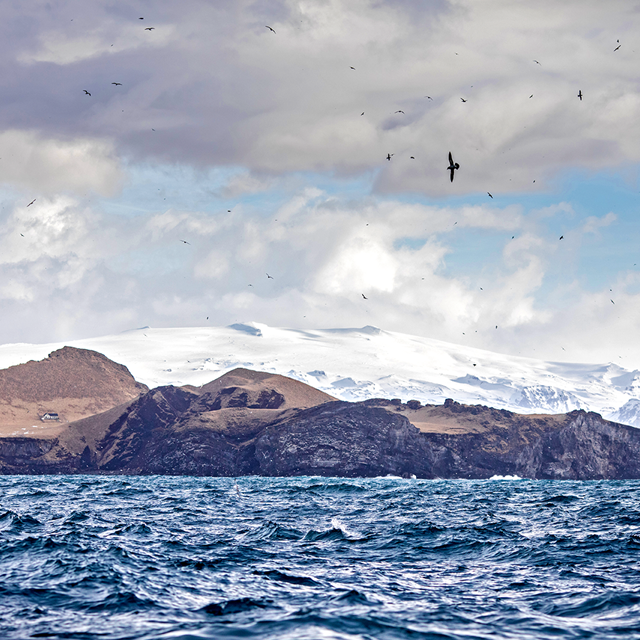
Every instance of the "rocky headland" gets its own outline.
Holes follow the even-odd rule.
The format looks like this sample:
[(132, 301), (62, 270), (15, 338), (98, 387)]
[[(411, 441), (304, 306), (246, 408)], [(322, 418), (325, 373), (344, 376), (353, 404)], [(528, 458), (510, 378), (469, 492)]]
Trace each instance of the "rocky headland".
[[(237, 476), (243, 475), (288, 476), (292, 475), (361, 476), (397, 475), (424, 478), (488, 478), (496, 474), (545, 479), (597, 479), (640, 478), (640, 430), (605, 420), (598, 414), (579, 411), (556, 415), (525, 415), (447, 400), (443, 405), (425, 405), (388, 398), (346, 403), (299, 381), (282, 376), (238, 368), (199, 388), (166, 386), (149, 390), (135, 381), (126, 368), (94, 352), (66, 347), (43, 360), (0, 371), (0, 474), (151, 474)], [(57, 423), (16, 433), (16, 414), (35, 422), (39, 412), (60, 409)]]

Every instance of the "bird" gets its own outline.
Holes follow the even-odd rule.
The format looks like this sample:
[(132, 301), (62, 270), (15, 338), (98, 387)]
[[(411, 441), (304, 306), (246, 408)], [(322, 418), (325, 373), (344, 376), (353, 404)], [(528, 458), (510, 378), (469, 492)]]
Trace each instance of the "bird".
[(432, 100), (433, 100), (433, 98), (429, 96), (425, 96), (427, 99)]
[(86, 90), (83, 90), (85, 94), (91, 96), (91, 93), (85, 89)]
[(450, 172), (450, 181), (453, 182), (454, 178), (454, 171), (460, 168), (460, 166), (458, 163), (454, 163), (451, 152), (449, 152), (449, 167), (447, 168)]
[(529, 97), (529, 99), (533, 98), (533, 94), (532, 93)]
[(122, 85), (122, 83), (116, 82), (112, 82), (111, 84), (113, 85), (120, 86)]
[(493, 199), (493, 195), (489, 192), (486, 193), (490, 196), (489, 197)]
[(275, 34), (276, 32), (273, 28), (267, 25), (264, 26), (269, 29), (269, 30)]
[(399, 110), (394, 113), (400, 113), (404, 114), (405, 112), (401, 110)]
[(564, 237), (562, 234), (559, 239), (560, 240), (562, 240)]
[(610, 300), (612, 304), (614, 304), (616, 303), (612, 300)]
[(389, 152), (386, 158), (389, 162), (390, 161), (392, 156), (396, 154), (389, 154)]
[(180, 240), (181, 242), (187, 244), (191, 244), (185, 240)]
[(618, 50), (619, 48), (620, 50), (621, 45), (619, 43), (619, 38), (617, 41), (618, 45), (614, 50), (614, 52)]
[(267, 273), (266, 274), (268, 279), (275, 279)]
[(350, 65), (350, 69), (355, 70), (356, 70), (355, 67), (351, 66)]
[(460, 98), (463, 103), (466, 103), (467, 101), (466, 99), (462, 98)]
[(27, 206), (28, 207), (32, 205), (36, 200), (36, 199), (32, 200)]
[(582, 101), (583, 95), (580, 89), (579, 92), (577, 95), (579, 97), (580, 101)]
[(362, 111), (361, 116), (364, 116), (365, 114), (365, 112), (363, 112)]
[(149, 28), (145, 28), (145, 30), (153, 30), (156, 28), (152, 27), (147, 27)]
[(410, 156), (410, 159), (415, 159), (415, 157), (414, 156)]
[(533, 59), (534, 63), (539, 64), (537, 65), (541, 65), (542, 64), (538, 61), (534, 59), (534, 61)]
[(366, 300), (368, 299), (363, 293), (361, 294), (364, 299)]

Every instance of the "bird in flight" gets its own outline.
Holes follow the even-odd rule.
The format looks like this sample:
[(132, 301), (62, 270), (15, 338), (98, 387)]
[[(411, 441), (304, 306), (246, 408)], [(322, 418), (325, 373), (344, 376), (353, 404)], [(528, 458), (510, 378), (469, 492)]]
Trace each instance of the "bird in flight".
[(529, 97), (530, 99), (533, 98), (533, 94), (532, 93)]
[(268, 279), (275, 279), (267, 273), (266, 274)]
[(579, 92), (577, 95), (578, 98), (579, 96), (580, 101), (582, 101), (583, 95), (580, 89)]
[(265, 28), (267, 28), (272, 32), (275, 34), (276, 32), (273, 28), (267, 25), (265, 25)]
[(493, 197), (491, 193), (489, 192), (486, 193), (490, 196), (489, 197), (493, 199)]
[(614, 50), (614, 52), (620, 49), (621, 45), (619, 43), (619, 38), (617, 41), (618, 45)]
[(564, 237), (562, 234), (559, 239), (560, 240), (562, 240)]
[(463, 103), (466, 103), (467, 101), (466, 99), (462, 98), (460, 98)]
[(362, 116), (366, 113), (364, 112), (362, 112), (361, 115)]
[(356, 70), (355, 67), (351, 66), (350, 65), (350, 69), (355, 70)]
[(616, 303), (612, 300), (610, 300), (612, 304), (614, 304)]
[(542, 64), (538, 61), (534, 59), (534, 61), (533, 59), (534, 63), (539, 64), (537, 65), (541, 65)]
[(36, 200), (36, 199), (32, 200), (27, 206), (28, 207), (32, 205)]
[(392, 156), (396, 154), (388, 154), (386, 158), (389, 162), (390, 161)]
[(83, 90), (85, 94), (91, 96), (91, 93), (86, 90)]
[(405, 112), (401, 110), (399, 110), (394, 113), (400, 113), (404, 114)]
[(145, 28), (145, 30), (153, 30), (156, 28), (152, 27), (147, 27), (149, 28)]
[(425, 96), (427, 99), (432, 100), (433, 100), (433, 98), (429, 96)]
[(116, 82), (112, 82), (111, 84), (113, 85), (120, 86), (122, 85), (122, 83)]
[(459, 169), (460, 167), (458, 163), (454, 163), (453, 158), (451, 152), (449, 152), (449, 167), (447, 168), (450, 172), (450, 181), (453, 182), (454, 178), (454, 174), (455, 170)]
[(410, 156), (410, 159), (415, 159), (415, 157), (414, 156)]
[(361, 294), (364, 299), (367, 300), (368, 298), (363, 294)]
[(181, 242), (187, 244), (191, 244), (185, 240), (180, 240)]

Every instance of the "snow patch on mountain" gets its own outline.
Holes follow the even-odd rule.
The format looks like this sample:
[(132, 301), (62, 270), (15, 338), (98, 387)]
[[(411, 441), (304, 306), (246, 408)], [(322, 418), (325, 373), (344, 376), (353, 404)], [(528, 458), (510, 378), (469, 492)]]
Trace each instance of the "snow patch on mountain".
[(441, 404), (447, 397), (466, 404), (483, 404), (522, 413), (561, 413), (577, 409), (596, 411), (619, 422), (640, 426), (640, 368), (627, 369), (615, 363), (597, 364), (550, 362), (495, 353), (427, 338), (392, 332), (373, 327), (302, 330), (270, 327), (258, 322), (244, 322), (225, 327), (155, 329), (146, 327), (109, 336), (45, 345), (16, 344), (0, 346), (0, 369), (32, 359), (39, 360), (65, 345), (95, 350), (128, 367), (135, 378), (151, 387), (163, 385), (202, 385), (237, 367), (241, 367), (285, 375), (302, 381), (343, 400), (363, 400), (375, 397), (398, 398), (404, 401), (417, 400), (424, 404)]

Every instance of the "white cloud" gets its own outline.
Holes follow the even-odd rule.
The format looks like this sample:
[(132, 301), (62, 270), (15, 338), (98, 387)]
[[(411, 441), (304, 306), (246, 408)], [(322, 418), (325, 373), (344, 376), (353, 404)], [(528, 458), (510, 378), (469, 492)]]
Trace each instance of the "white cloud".
[(22, 189), (34, 194), (49, 194), (64, 191), (83, 193), (93, 191), (106, 196), (115, 194), (121, 186), (123, 177), (118, 160), (110, 143), (102, 141), (78, 138), (74, 140), (47, 138), (33, 131), (8, 130), (0, 133), (0, 147), (2, 154), (0, 161), (0, 183)]

